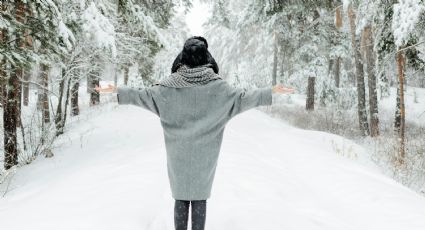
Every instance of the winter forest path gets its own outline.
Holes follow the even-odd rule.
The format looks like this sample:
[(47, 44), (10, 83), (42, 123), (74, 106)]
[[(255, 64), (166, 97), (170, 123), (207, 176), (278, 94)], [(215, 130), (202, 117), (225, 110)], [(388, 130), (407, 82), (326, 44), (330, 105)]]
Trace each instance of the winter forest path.
[[(223, 144), (211, 197), (208, 201), (206, 230), (231, 230), (280, 230), (359, 230), (394, 229), (425, 230), (425, 199), (383, 175), (364, 159), (364, 150), (346, 139), (326, 133), (296, 129), (257, 110), (252, 110), (237, 116), (226, 127)], [(39, 158), (32, 164), (21, 168), (13, 178), (8, 192), (4, 198), (0, 198), (0, 229), (12, 230), (173, 230), (173, 202), (168, 184), (165, 149), (160, 121), (154, 114), (139, 108), (130, 106), (114, 106), (106, 113), (71, 123), (66, 136), (59, 140), (62, 144), (55, 152), (55, 157), (49, 159)]]

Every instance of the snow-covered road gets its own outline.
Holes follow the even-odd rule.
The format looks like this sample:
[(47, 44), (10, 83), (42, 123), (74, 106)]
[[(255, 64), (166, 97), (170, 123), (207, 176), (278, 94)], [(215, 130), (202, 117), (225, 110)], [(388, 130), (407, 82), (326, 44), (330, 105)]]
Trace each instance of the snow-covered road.
[[(367, 161), (362, 148), (343, 138), (321, 132), (300, 130), (272, 118), (257, 110), (251, 110), (235, 117), (226, 128), (223, 144), (211, 197), (207, 202), (206, 230), (378, 230), (425, 230), (425, 198), (420, 196), (383, 175)], [(13, 230), (173, 230), (173, 203), (167, 177), (165, 149), (160, 121), (154, 114), (139, 108), (130, 106), (118, 106), (101, 115), (71, 123), (68, 133), (57, 143), (62, 143), (61, 147), (54, 150), (55, 157), (47, 159), (40, 157), (33, 164), (20, 168), (13, 178), (6, 196), (0, 199), (0, 229)]]

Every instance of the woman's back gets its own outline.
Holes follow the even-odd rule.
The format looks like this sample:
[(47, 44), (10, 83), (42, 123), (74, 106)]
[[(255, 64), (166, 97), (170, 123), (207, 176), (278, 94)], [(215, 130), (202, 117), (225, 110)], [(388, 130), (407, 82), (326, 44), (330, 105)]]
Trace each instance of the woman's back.
[(210, 197), (211, 189), (223, 136), (223, 132), (226, 124), (231, 118), (240, 113), (251, 108), (262, 105), (270, 105), (272, 101), (272, 91), (270, 87), (249, 91), (232, 87), (225, 81), (220, 78), (202, 85), (192, 87), (174, 88), (158, 85), (148, 88), (140, 89), (118, 88), (119, 104), (132, 104), (140, 106), (153, 112), (159, 116), (163, 128), (167, 154), (167, 164), (173, 198), (180, 200), (205, 200)]
[(207, 135), (224, 127), (229, 118), (229, 114), (233, 105), (232, 101), (226, 90), (226, 83), (222, 80), (217, 80), (201, 86), (186, 88), (171, 88), (159, 86), (158, 93), (158, 106), (161, 122), (164, 127), (168, 128), (169, 135), (173, 135), (181, 139), (192, 138)]

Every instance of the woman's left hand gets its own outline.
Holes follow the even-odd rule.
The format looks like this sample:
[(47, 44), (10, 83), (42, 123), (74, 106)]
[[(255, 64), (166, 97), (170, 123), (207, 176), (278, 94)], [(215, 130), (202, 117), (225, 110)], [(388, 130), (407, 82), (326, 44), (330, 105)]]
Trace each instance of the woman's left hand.
[(109, 84), (107, 88), (102, 88), (98, 86), (95, 86), (95, 90), (98, 92), (110, 93), (114, 93), (117, 92), (117, 87), (116, 87), (113, 85)]

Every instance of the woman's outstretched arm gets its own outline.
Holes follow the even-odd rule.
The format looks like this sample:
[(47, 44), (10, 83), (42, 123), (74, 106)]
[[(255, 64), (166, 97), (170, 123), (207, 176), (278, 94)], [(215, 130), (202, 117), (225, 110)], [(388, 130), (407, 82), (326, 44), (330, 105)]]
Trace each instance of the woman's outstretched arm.
[(283, 85), (278, 85), (271, 87), (267, 87), (256, 89), (249, 90), (242, 88), (234, 88), (228, 85), (229, 95), (234, 101), (233, 107), (230, 112), (230, 116), (232, 117), (247, 110), (251, 109), (258, 106), (271, 105), (272, 103), (272, 94), (282, 94), (293, 93), (294, 89), (282, 86)]
[(126, 87), (116, 87), (109, 84), (107, 88), (103, 88), (96, 86), (95, 90), (99, 92), (110, 93), (117, 93), (117, 98), (118, 104), (123, 105), (129, 104), (138, 106), (148, 110), (154, 113), (159, 116), (159, 111), (155, 101), (152, 94), (151, 88), (140, 88), (138, 89)]

